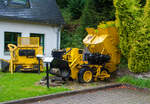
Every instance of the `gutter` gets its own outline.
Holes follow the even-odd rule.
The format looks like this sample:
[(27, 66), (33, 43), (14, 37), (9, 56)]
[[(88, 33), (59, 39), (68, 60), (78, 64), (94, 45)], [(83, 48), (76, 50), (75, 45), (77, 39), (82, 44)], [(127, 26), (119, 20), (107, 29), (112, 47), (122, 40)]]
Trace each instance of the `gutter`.
[(61, 49), (60, 48), (61, 38), (61, 31), (62, 25), (59, 25), (57, 33), (57, 50)]

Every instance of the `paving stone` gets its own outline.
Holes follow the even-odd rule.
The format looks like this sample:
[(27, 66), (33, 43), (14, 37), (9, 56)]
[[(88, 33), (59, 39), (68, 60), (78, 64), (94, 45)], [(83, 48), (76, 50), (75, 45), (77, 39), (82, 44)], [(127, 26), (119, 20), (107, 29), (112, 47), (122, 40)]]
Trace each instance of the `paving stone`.
[(117, 88), (113, 89), (101, 90), (99, 91), (86, 93), (80, 94), (69, 96), (53, 99), (45, 101), (44, 101), (33, 103), (31, 104), (150, 104), (150, 92), (137, 90), (134, 90), (126, 88)]

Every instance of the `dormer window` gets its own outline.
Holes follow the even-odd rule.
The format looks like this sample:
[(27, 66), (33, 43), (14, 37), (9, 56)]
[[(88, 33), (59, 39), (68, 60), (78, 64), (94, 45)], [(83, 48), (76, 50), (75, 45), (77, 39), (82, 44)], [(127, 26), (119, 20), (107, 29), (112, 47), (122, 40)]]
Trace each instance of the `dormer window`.
[(9, 3), (10, 8), (11, 7), (18, 8), (29, 8), (30, 6), (29, 0), (10, 0)]

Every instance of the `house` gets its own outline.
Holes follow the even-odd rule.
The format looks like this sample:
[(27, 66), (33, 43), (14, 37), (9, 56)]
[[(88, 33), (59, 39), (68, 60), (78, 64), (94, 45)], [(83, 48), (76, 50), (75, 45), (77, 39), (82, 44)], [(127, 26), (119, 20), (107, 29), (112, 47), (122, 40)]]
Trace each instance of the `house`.
[(59, 49), (60, 47), (60, 33), (61, 27), (64, 23), (64, 20), (59, 10), (55, 0), (0, 0), (0, 58), (5, 59), (10, 59), (9, 52), (7, 45), (11, 43), (17, 45), (17, 37), (40, 37), (40, 44), (43, 46), (44, 50), (44, 55), (48, 56), (52, 55), (51, 54), (52, 49)]

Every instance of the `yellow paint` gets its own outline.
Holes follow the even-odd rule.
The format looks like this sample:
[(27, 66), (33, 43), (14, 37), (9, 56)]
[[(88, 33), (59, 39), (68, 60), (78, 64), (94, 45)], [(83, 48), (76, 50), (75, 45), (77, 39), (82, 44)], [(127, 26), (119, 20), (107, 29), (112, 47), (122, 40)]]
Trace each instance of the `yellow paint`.
[(11, 57), (10, 61), (9, 70), (11, 73), (12, 75), (13, 73), (13, 63), (14, 57), (13, 59), (14, 54), (13, 56), (14, 53), (13, 53), (17, 48), (17, 46), (12, 44), (8, 44), (8, 47), (10, 51), (10, 55)]
[[(111, 58), (110, 62), (106, 65), (108, 70), (111, 72), (115, 71), (116, 69), (116, 65), (120, 63), (120, 53), (118, 49), (117, 50), (117, 46), (119, 43), (119, 38), (116, 27), (115, 27), (113, 22), (109, 22), (105, 24), (100, 24), (97, 29), (98, 32), (95, 32), (93, 28), (88, 28), (86, 29), (88, 33), (88, 34), (83, 41), (84, 44), (88, 49), (91, 53), (98, 53), (108, 55), (112, 56), (111, 57)], [(103, 27), (105, 26), (103, 25), (108, 25), (108, 27), (104, 28), (100, 28)]]
[[(87, 47), (90, 53), (97, 53), (101, 54), (108, 55), (111, 57), (110, 62), (105, 65), (109, 72), (112, 72), (116, 70), (116, 65), (120, 63), (120, 53), (117, 48), (117, 46), (119, 42), (119, 38), (116, 27), (115, 28), (114, 22), (109, 22), (105, 24), (100, 24), (97, 29), (92, 28), (88, 28), (85, 30), (89, 33), (88, 34), (84, 39), (83, 42), (85, 46), (86, 47)], [(82, 65), (87, 64), (88, 64), (88, 62), (83, 60), (83, 54), (79, 54), (79, 50), (81, 50), (82, 49), (74, 48), (66, 48), (66, 54), (63, 55), (63, 60), (64, 60), (68, 61), (71, 71), (71, 78), (76, 80), (78, 79), (78, 75), (79, 71), (82, 67)], [(110, 75), (106, 70), (102, 70), (103, 66), (101, 65), (88, 65), (88, 67), (94, 71), (96, 71), (94, 75), (94, 79), (96, 82), (98, 78), (99, 79), (103, 80), (110, 77)], [(84, 73), (83, 78), (84, 81), (88, 83), (91, 78), (91, 73), (92, 72), (88, 71)]]
[(83, 80), (88, 83), (89, 82), (92, 80), (92, 72), (90, 71), (86, 71), (83, 75)]
[[(38, 70), (38, 68), (34, 68), (34, 65), (38, 65), (39, 64), (36, 55), (43, 55), (43, 49), (39, 44), (39, 37), (18, 37), (18, 46), (12, 44), (8, 44), (8, 46), (10, 53), (11, 58), (9, 62), (10, 62), (10, 65), (9, 70), (12, 74), (14, 70), (15, 72), (15, 70), (17, 66), (17, 65), (21, 65), (24, 67), (20, 70), (25, 71), (27, 71), (23, 69), (29, 69), (30, 71), (33, 70), (31, 71), (36, 70)], [(28, 49), (31, 50), (29, 49), (35, 50), (35, 56), (28, 57), (26, 56), (19, 56), (19, 50), (26, 50)], [(43, 62), (41, 59), (40, 67), (40, 71), (43, 71)]]

